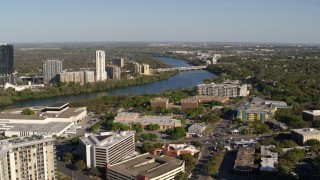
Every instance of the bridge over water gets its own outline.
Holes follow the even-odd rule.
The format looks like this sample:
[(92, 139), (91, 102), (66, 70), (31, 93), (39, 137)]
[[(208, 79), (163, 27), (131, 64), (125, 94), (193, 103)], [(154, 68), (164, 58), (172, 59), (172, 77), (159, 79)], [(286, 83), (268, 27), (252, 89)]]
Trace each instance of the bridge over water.
[(208, 67), (206, 66), (189, 66), (187, 67), (179, 67), (169, 68), (165, 68), (153, 69), (153, 72), (163, 72), (174, 71), (178, 70), (181, 71), (185, 71), (200, 70), (205, 69)]

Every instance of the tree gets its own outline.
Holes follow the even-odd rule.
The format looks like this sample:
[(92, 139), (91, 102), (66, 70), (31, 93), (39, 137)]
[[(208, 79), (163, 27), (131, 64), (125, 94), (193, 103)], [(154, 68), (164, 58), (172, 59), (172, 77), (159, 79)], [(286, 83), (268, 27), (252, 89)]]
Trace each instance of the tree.
[(188, 178), (188, 174), (185, 172), (180, 172), (176, 174), (174, 178), (174, 180), (187, 180)]
[(65, 152), (63, 155), (63, 161), (66, 162), (71, 162), (73, 159), (73, 155), (69, 152)]
[(311, 139), (307, 140), (304, 144), (308, 146), (319, 145), (320, 143), (320, 141), (316, 139)]
[(186, 133), (184, 128), (182, 127), (175, 127), (174, 129), (173, 127), (173, 132), (171, 134), (171, 138), (176, 139), (180, 139), (184, 137), (185, 137)]
[(132, 124), (132, 129), (136, 131), (136, 133), (140, 133), (143, 132), (143, 127), (142, 129), (141, 123), (136, 123)]
[(186, 161), (185, 162), (186, 170), (187, 172), (191, 172), (197, 164), (197, 162), (195, 158), (190, 154), (186, 154), (182, 156), (182, 160)]
[(31, 115), (35, 114), (35, 112), (29, 108), (25, 108), (27, 109), (23, 109), (22, 114), (25, 115)]
[(72, 138), (69, 142), (70, 144), (74, 146), (74, 145), (78, 145), (80, 140), (80, 137), (79, 136)]
[(196, 147), (202, 148), (202, 144), (198, 141), (191, 141), (191, 145), (195, 146)]
[(161, 127), (157, 124), (151, 124), (147, 125), (146, 129), (149, 131), (152, 131), (157, 130)]
[(82, 160), (80, 160), (76, 162), (75, 165), (75, 169), (78, 170), (84, 170), (86, 167), (86, 165), (84, 161)]
[(283, 146), (287, 148), (294, 148), (298, 146), (297, 143), (296, 143), (292, 140), (284, 140), (283, 142)]

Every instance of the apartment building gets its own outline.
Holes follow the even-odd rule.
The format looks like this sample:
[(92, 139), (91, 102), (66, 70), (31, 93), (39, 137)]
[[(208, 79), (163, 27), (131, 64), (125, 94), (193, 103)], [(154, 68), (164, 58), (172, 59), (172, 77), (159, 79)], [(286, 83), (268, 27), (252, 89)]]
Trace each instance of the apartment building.
[(62, 62), (61, 60), (54, 59), (52, 60), (47, 60), (43, 62), (43, 69), (44, 83), (47, 84), (51, 82), (58, 82), (58, 74), (60, 74), (61, 73), (63, 69)]
[(121, 68), (124, 67), (124, 58), (117, 58), (119, 57), (113, 59), (113, 64)]
[(55, 150), (53, 144), (53, 139), (48, 137), (34, 135), (30, 137), (24, 137), (8, 139), (0, 141), (0, 180), (14, 180), (18, 179), (20, 180), (24, 179), (33, 180), (55, 180)]
[(105, 167), (106, 163), (114, 164), (119, 162), (131, 154), (135, 151), (135, 144), (134, 131), (124, 131), (120, 132), (103, 132), (95, 134), (91, 133), (87, 133), (82, 137), (80, 139), (79, 147), (81, 156), (86, 162), (88, 168), (95, 167)]
[(120, 79), (121, 77), (121, 68), (117, 66), (113, 65), (108, 65), (107, 67), (106, 65), (106, 69), (108, 77), (108, 78), (113, 79)]
[(169, 99), (167, 98), (158, 97), (151, 99), (150, 103), (152, 108), (161, 107), (166, 108), (167, 110), (169, 103)]
[(242, 85), (230, 84), (218, 84), (213, 83), (209, 84), (203, 84), (197, 85), (197, 91), (199, 95), (205, 95), (220, 96), (231, 97), (246, 96), (249, 94), (247, 89), (247, 85), (246, 84)]

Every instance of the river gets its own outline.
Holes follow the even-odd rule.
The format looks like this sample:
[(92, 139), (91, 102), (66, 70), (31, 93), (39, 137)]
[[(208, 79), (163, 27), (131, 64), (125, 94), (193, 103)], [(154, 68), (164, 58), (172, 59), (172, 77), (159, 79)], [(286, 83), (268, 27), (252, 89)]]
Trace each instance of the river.
[[(55, 102), (68, 102), (93, 99), (99, 97), (108, 95), (109, 96), (129, 94), (133, 95), (137, 95), (145, 93), (159, 93), (165, 90), (183, 88), (188, 87), (192, 87), (203, 82), (203, 80), (209, 78), (214, 77), (218, 77), (214, 74), (210, 73), (207, 71), (202, 70), (200, 71), (189, 71), (181, 72), (165, 80), (159, 81), (144, 85), (137, 86), (133, 86), (122, 88), (109, 90), (101, 92), (84, 93), (82, 94), (70, 95), (55, 97), (36, 99), (32, 99), (14, 102), (14, 106), (19, 107), (23, 107), (38, 106), (47, 105), (51, 104)], [(174, 67), (182, 67), (191, 66), (184, 61), (179, 59), (168, 58), (159, 57), (155, 58), (161, 61)]]

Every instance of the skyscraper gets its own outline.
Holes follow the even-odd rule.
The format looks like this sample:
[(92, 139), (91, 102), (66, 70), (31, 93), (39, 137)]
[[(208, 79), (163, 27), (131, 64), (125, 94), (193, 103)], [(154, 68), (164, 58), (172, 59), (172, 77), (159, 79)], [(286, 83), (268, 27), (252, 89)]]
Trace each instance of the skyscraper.
[(113, 64), (119, 67), (124, 67), (124, 58), (117, 58), (119, 57), (113, 59)]
[(63, 70), (62, 65), (62, 61), (58, 60), (47, 60), (43, 62), (43, 67), (44, 83), (47, 84), (51, 82), (58, 82), (58, 73), (59, 75), (62, 71)]
[(105, 81), (107, 77), (107, 74), (105, 68), (105, 52), (101, 50), (97, 50), (99, 51), (96, 51), (96, 82), (101, 81)]
[(108, 65), (107, 67), (106, 65), (107, 74), (110, 79), (120, 79), (121, 73), (121, 68), (117, 66), (113, 65)]
[(7, 44), (0, 44), (0, 75), (12, 75), (14, 72), (13, 52), (13, 45)]

